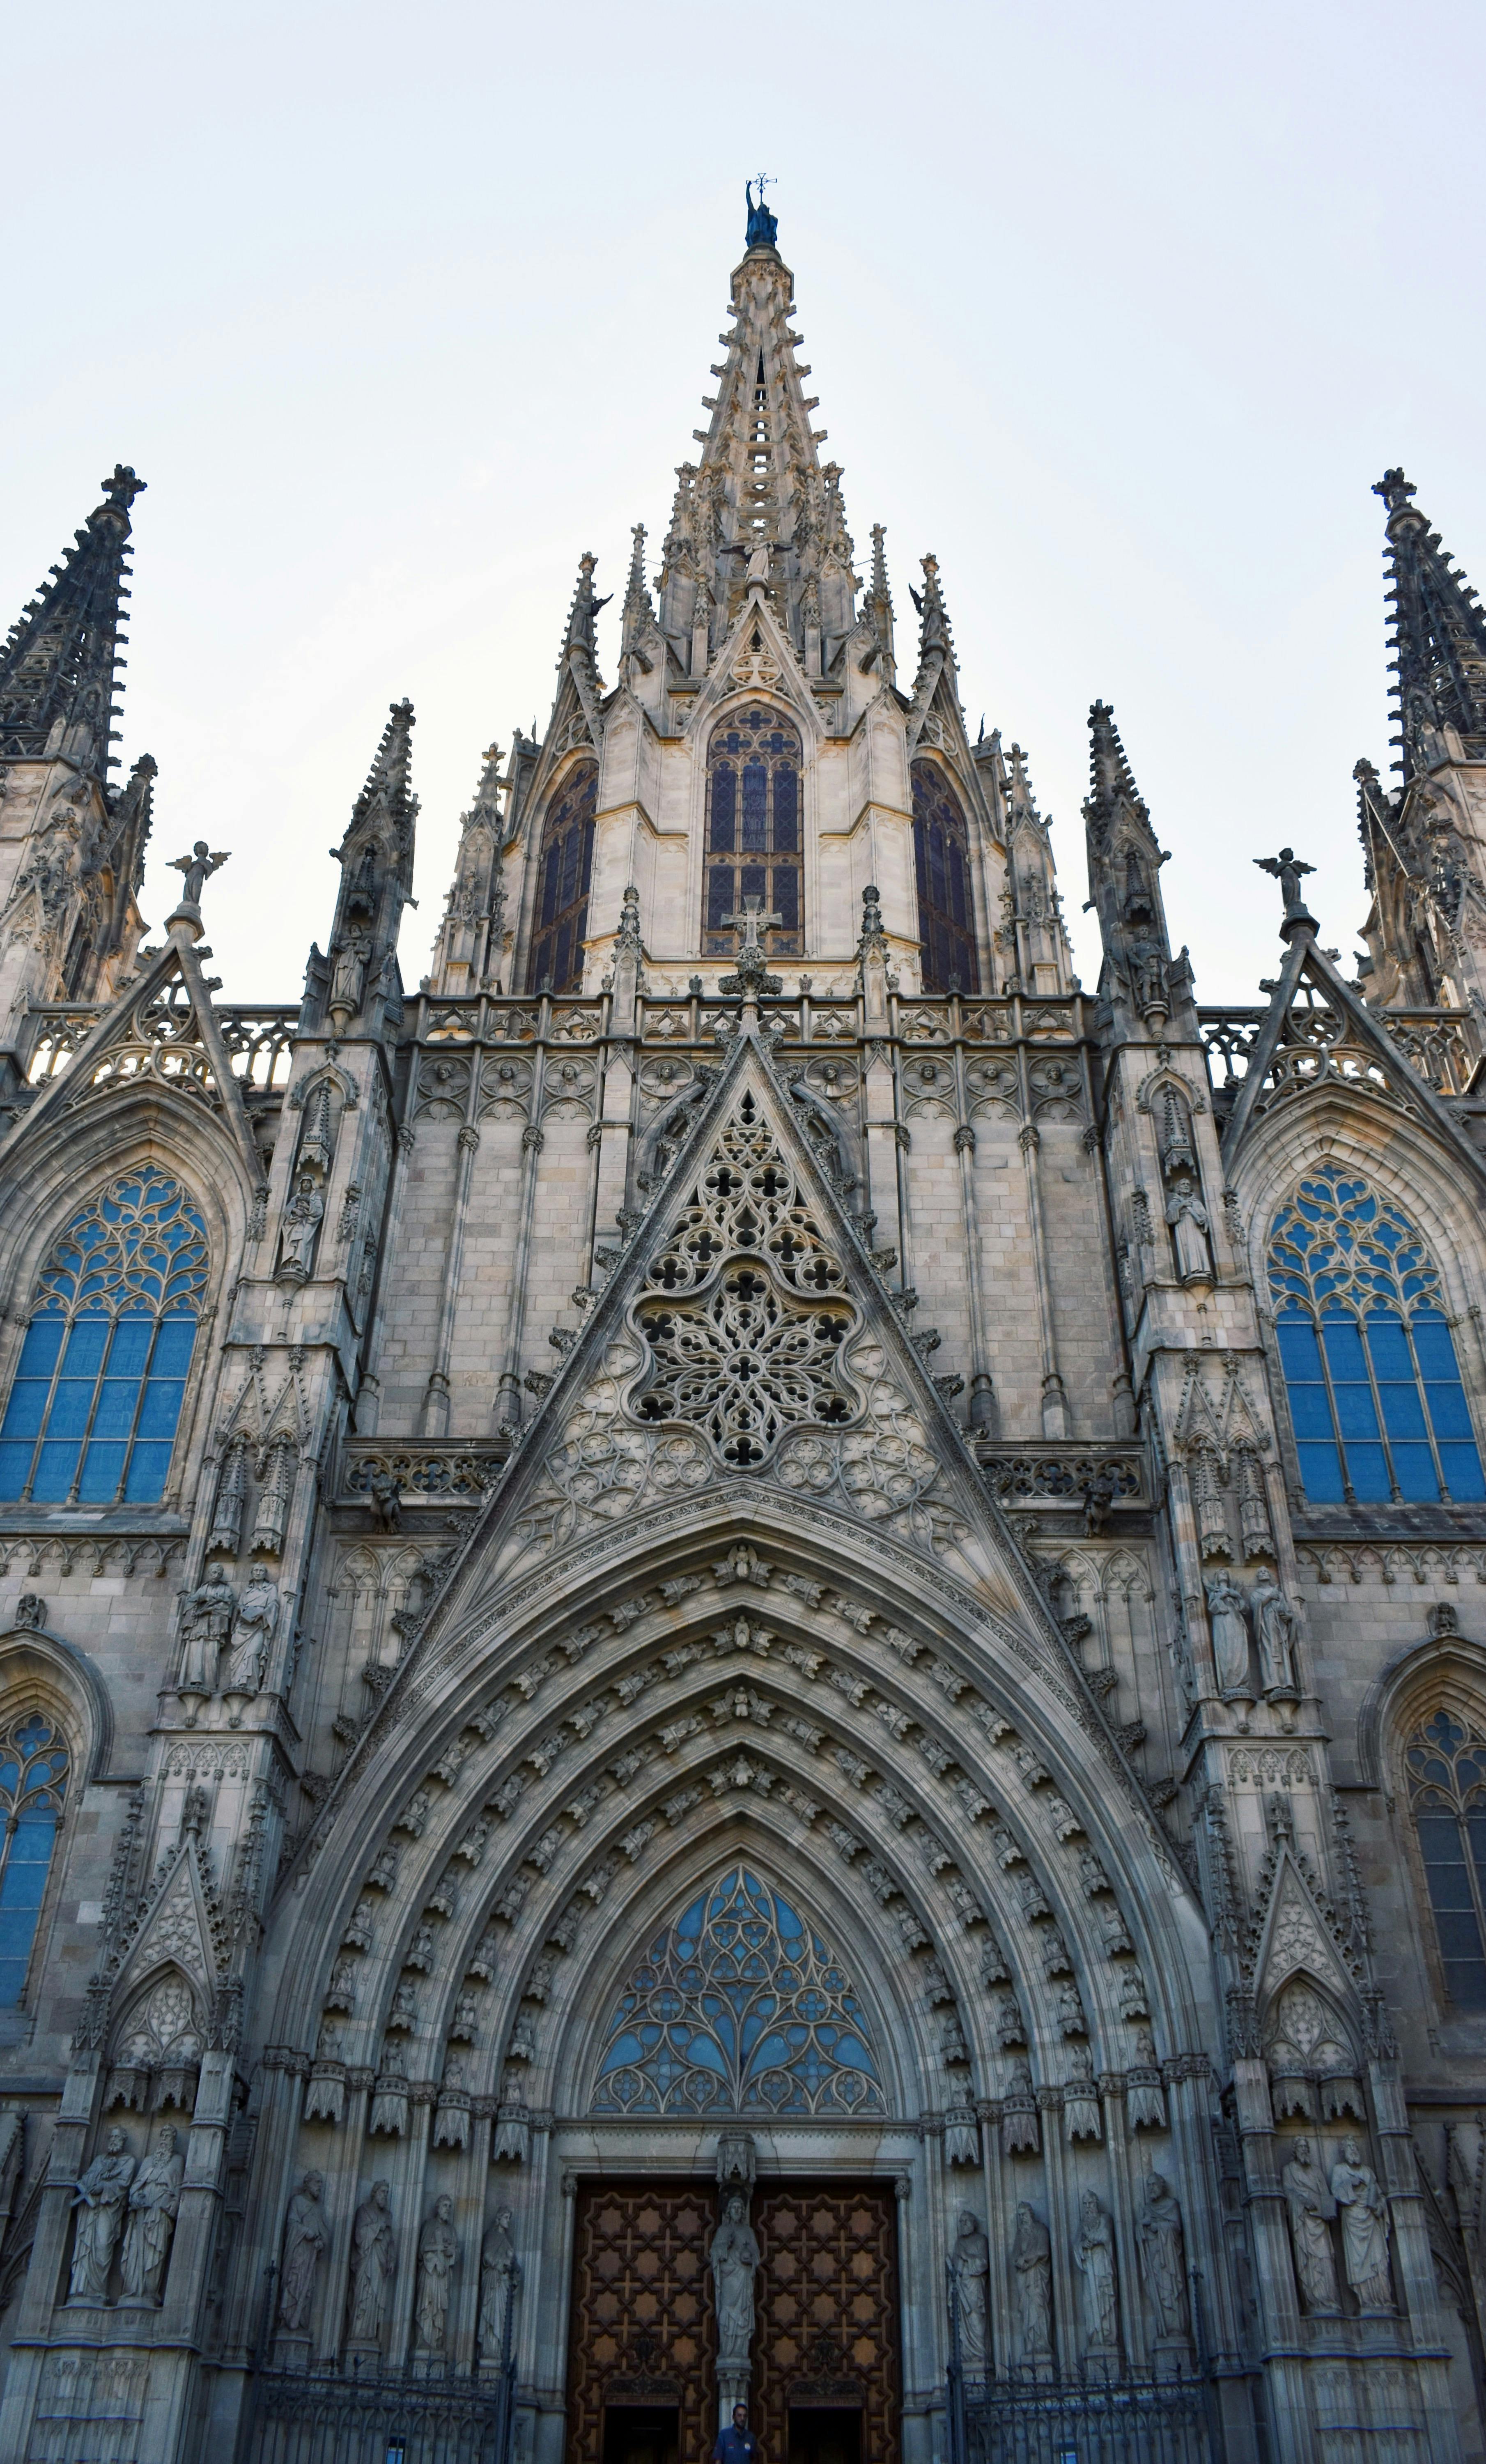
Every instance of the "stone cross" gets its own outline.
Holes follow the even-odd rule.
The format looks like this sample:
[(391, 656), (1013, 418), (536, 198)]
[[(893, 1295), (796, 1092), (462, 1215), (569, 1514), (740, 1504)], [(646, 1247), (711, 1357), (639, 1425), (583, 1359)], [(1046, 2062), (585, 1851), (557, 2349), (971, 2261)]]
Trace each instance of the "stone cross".
[(778, 913), (761, 914), (761, 899), (754, 894), (744, 898), (741, 912), (725, 915), (720, 919), (724, 929), (735, 929), (743, 934), (739, 954), (740, 957), (748, 953), (760, 951), (759, 933), (764, 930), (782, 927), (784, 919)]

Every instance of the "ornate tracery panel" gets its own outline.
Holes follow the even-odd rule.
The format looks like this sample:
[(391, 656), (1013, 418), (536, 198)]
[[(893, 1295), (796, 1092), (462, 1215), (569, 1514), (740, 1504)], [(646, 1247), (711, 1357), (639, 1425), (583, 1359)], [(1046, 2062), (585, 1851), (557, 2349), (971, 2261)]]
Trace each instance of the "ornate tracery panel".
[(628, 1978), (610, 2021), (599, 2062), (592, 2109), (595, 2113), (680, 2117), (710, 2113), (795, 2116), (883, 2114), (885, 2104), (868, 2022), (844, 1969), (783, 1894), (742, 1864), (732, 1867), (656, 1937)]
[(862, 2409), (861, 2464), (898, 2464), (901, 2394), (896, 2197), (893, 2185), (759, 2188), (751, 2216), (760, 2248), (753, 2379), (754, 2421), (765, 2457), (784, 2459), (789, 2453), (789, 2414), (792, 2408)]
[(621, 2183), (580, 2184), (577, 2189), (568, 2378), (568, 2456), (571, 2464), (602, 2464), (605, 2407), (675, 2406), (680, 2413), (679, 2455), (688, 2464), (709, 2454), (715, 2431), (715, 2319), (706, 2255), (715, 2222), (713, 2199), (699, 2188)]

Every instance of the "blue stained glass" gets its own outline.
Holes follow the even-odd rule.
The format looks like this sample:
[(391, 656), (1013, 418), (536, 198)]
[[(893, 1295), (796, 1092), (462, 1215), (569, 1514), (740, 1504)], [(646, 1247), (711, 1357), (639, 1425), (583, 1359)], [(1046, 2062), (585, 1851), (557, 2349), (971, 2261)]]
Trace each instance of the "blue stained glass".
[(1453, 1501), (1463, 1503), (1486, 1500), (1486, 1485), (1478, 1451), (1474, 1442), (1464, 1443), (1442, 1442), (1439, 1447), (1442, 1472)]
[(1302, 1443), (1298, 1444), (1302, 1484), (1309, 1500), (1321, 1503), (1341, 1503), (1345, 1493), (1342, 1476), (1339, 1451), (1335, 1444)]
[(1457, 2011), (1486, 2011), (1486, 1962), (1482, 1933), (1482, 1891), (1486, 1881), (1486, 1807), (1481, 1800), (1481, 1737), (1471, 1736), (1444, 1712), (1436, 1712), (1410, 1741), (1405, 1765), (1448, 1999)]
[[(36, 1304), (0, 1430), (0, 1496), (60, 1504), (73, 1495), (88, 1503), (113, 1503), (127, 1476), (128, 1495), (140, 1502), (158, 1502), (166, 1479), (208, 1265), (205, 1226), (199, 1211), (171, 1178), (151, 1166), (121, 1177), (74, 1218), (59, 1237), (41, 1274)], [(142, 1462), (130, 1446), (142, 1417), (157, 1446)]]
[[(1335, 1502), (1332, 1452), (1318, 1441), (1334, 1434), (1344, 1447), (1346, 1479), (1358, 1500), (1438, 1501), (1441, 1474), (1451, 1497), (1476, 1498), (1483, 1493), (1481, 1465), (1450, 1328), (1439, 1306), (1440, 1277), (1419, 1234), (1397, 1204), (1377, 1195), (1363, 1177), (1327, 1164), (1307, 1177), (1277, 1220), (1268, 1255), (1268, 1274), (1303, 1484), (1315, 1502)], [(1324, 1370), (1317, 1345), (1317, 1321), (1325, 1349)]]
[(707, 927), (710, 932), (720, 932), (724, 929), (723, 917), (736, 912), (733, 891), (733, 873), (732, 868), (713, 868), (708, 875), (708, 895)]
[(776, 868), (773, 874), (773, 911), (779, 914), (783, 931), (791, 932), (798, 930), (798, 874), (791, 869)]
[(634, 2114), (882, 2114), (885, 2109), (871, 2032), (849, 1981), (821, 1941), (781, 1892), (740, 1864), (727, 1872), (654, 1939), (631, 1973), (612, 2014), (597, 2071), (592, 2103), (594, 2112)]
[(44, 1503), (64, 1503), (71, 1491), (81, 1450), (79, 1442), (64, 1443), (49, 1441), (42, 1444), (35, 1459), (35, 1471), (32, 1493), (36, 1501)]
[(45, 1891), (69, 1772), (65, 1741), (40, 1714), (31, 1713), (0, 1735), (0, 2007), (14, 2009), (21, 1999)]

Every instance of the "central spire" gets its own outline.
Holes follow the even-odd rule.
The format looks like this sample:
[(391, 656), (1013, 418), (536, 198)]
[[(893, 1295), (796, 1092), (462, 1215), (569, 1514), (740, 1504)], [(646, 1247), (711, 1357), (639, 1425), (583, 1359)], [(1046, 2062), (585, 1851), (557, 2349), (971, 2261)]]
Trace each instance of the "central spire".
[(804, 339), (791, 329), (794, 277), (776, 248), (776, 219), (764, 205), (748, 184), (748, 251), (732, 276), (732, 326), (719, 338), (727, 346), (726, 360), (711, 366), (718, 389), (703, 399), (710, 426), (694, 433), (703, 450), (700, 462), (682, 464), (660, 579), (663, 629), (675, 643), (711, 633), (714, 610), (722, 615), (724, 632), (742, 608), (750, 581), (764, 580), (776, 612), (803, 654), (807, 627), (839, 640), (854, 624), (857, 583), (840, 488), (841, 467), (819, 459), (826, 432), (809, 425), (818, 401), (802, 392), (810, 368), (796, 358)]

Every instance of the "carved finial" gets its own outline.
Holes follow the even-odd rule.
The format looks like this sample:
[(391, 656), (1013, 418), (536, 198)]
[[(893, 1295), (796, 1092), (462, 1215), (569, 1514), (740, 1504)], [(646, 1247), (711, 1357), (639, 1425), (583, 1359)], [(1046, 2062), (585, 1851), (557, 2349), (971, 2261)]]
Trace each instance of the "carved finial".
[(1413, 484), (1408, 481), (1403, 470), (1396, 467), (1386, 472), (1380, 481), (1373, 484), (1372, 492), (1383, 499), (1390, 515), (1403, 509), (1417, 493)]
[[(766, 185), (778, 185), (774, 176), (760, 173), (754, 182), (746, 183), (747, 224), (746, 247), (750, 249), (761, 245), (774, 246), (776, 240), (777, 221), (776, 216), (763, 202)], [(755, 184), (758, 191), (756, 203), (752, 192)]]

